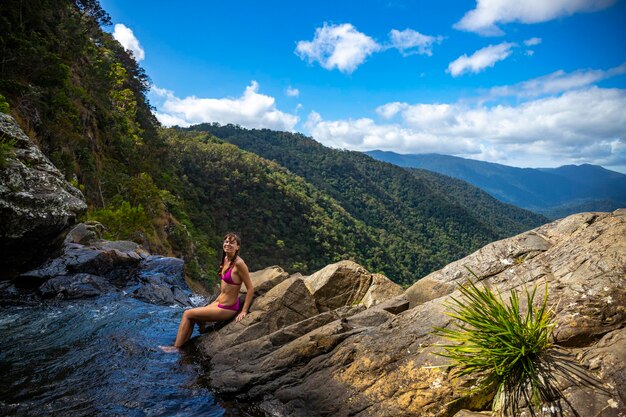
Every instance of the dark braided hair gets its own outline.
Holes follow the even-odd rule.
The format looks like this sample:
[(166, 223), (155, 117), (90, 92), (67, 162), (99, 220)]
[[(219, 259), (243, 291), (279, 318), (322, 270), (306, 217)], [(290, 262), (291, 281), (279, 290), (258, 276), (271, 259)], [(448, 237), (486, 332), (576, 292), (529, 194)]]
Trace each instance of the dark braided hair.
[[(222, 273), (226, 258), (227, 258), (226, 252), (225, 252), (222, 247), (222, 252), (221, 259), (218, 271), (218, 277), (222, 277), (223, 273)], [(224, 236), (223, 241), (227, 239), (231, 238), (235, 240), (240, 247), (241, 245), (241, 239), (237, 234), (233, 232), (229, 232)], [(237, 258), (239, 251), (240, 250), (237, 250), (231, 262), (230, 266), (234, 265), (235, 262)]]

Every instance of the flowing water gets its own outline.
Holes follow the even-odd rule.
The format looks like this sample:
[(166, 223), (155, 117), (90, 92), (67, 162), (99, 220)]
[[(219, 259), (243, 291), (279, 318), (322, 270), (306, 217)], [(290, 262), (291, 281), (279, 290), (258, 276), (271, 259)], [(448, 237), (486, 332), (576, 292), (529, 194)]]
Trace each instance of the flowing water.
[(172, 344), (184, 308), (176, 306), (168, 307), (152, 305), (117, 293), (86, 300), (49, 302), (34, 306), (0, 306), (0, 415), (35, 416), (111, 416), (258, 416), (258, 412), (246, 405), (222, 401), (215, 397), (202, 383), (203, 374), (201, 366), (185, 353), (164, 353), (157, 346)]

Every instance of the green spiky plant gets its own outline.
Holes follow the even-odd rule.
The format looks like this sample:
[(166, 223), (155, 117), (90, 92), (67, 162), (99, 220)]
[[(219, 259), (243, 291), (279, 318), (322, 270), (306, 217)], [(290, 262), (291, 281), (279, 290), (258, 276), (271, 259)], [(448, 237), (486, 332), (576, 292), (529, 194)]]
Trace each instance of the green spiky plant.
[(475, 385), (471, 392), (495, 392), (493, 408), (499, 415), (510, 416), (519, 415), (520, 408), (528, 408), (532, 416), (538, 409), (543, 416), (545, 408), (554, 409), (553, 403), (561, 398), (548, 373), (553, 368), (551, 352), (554, 311), (547, 305), (548, 295), (547, 287), (542, 301), (538, 307), (534, 306), (536, 287), (531, 291), (526, 290), (526, 312), (520, 311), (520, 300), (517, 293), (512, 289), (507, 303), (501, 295), (486, 287), (480, 288), (471, 282), (459, 286), (460, 298), (451, 298), (447, 305), (450, 310), (448, 315), (458, 320), (453, 328), (436, 328), (435, 333), (453, 343), (442, 346), (444, 351), (437, 354), (450, 358), (454, 376), (458, 377), (469, 376), (474, 379)]

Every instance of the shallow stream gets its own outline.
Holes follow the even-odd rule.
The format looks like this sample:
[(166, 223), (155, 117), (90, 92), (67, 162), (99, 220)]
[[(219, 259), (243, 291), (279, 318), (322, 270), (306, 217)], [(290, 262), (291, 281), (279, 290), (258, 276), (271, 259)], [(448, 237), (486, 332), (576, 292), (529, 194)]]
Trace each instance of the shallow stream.
[[(259, 416), (250, 406), (217, 399), (203, 384), (203, 369), (189, 354), (162, 352), (158, 345), (172, 345), (183, 308), (178, 306), (165, 307), (145, 303), (120, 293), (116, 293), (86, 300), (46, 302), (35, 306), (0, 306), (0, 415), (35, 416), (112, 416)], [(207, 301), (198, 297), (194, 302), (201, 304)]]

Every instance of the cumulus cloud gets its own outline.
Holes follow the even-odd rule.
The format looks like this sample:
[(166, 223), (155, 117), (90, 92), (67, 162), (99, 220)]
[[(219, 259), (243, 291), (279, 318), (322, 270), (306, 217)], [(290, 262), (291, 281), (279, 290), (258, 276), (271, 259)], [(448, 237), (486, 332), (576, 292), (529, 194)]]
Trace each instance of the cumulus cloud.
[(354, 26), (350, 24), (330, 25), (325, 23), (322, 27), (316, 29), (313, 41), (298, 41), (296, 48), (296, 53), (301, 59), (310, 61), (308, 63), (318, 62), (324, 68), (329, 70), (336, 69), (345, 73), (352, 73), (359, 65), (363, 63), (368, 56), (382, 49), (382, 47), (372, 38), (356, 30)]
[(481, 150), (469, 140), (454, 138), (444, 138), (432, 132), (414, 130), (397, 124), (382, 125), (369, 118), (365, 118), (329, 121), (323, 120), (318, 113), (312, 112), (306, 121), (305, 126), (314, 138), (327, 146), (344, 149), (363, 150), (371, 150), (375, 149), (390, 150), (401, 152), (426, 153), (439, 152), (451, 154), (457, 152), (476, 153)]
[(114, 28), (113, 36), (126, 50), (130, 51), (136, 60), (139, 61), (143, 60), (145, 57), (145, 53), (138, 40), (131, 29), (122, 24), (116, 24)]
[(393, 103), (388, 103), (378, 107), (376, 111), (382, 118), (386, 119), (390, 119), (409, 106), (407, 103), (395, 102), (391, 102)]
[(497, 25), (514, 22), (518, 22), (527, 24), (543, 22), (581, 12), (591, 12), (601, 10), (614, 4), (616, 0), (527, 0), (523, 1), (515, 0), (477, 0), (476, 8), (466, 13), (461, 20), (453, 26), (457, 29), (489, 36), (498, 36), (504, 33)]
[(305, 125), (311, 135), (328, 146), (361, 150), (383, 149), (404, 153), (442, 153), (521, 166), (554, 166), (566, 163), (592, 163), (608, 166), (626, 166), (626, 114), (623, 110), (626, 106), (626, 90), (589, 87), (566, 92), (562, 95), (535, 99), (515, 106), (507, 105), (486, 106), (482, 104), (469, 105), (460, 103), (416, 104), (394, 102), (378, 107), (377, 112), (382, 118), (399, 117), (396, 123), (380, 122), (367, 118), (326, 121), (318, 113), (310, 113)]
[(465, 54), (449, 64), (447, 71), (454, 77), (456, 77), (464, 73), (469, 72), (477, 73), (488, 67), (493, 67), (496, 62), (506, 59), (512, 53), (512, 48), (517, 45), (514, 43), (503, 43), (496, 45), (490, 45), (475, 52), (469, 57)]
[(522, 97), (538, 97), (538, 96), (559, 94), (566, 91), (587, 87), (593, 84), (606, 79), (626, 73), (626, 62), (618, 66), (607, 70), (589, 69), (576, 71), (568, 73), (562, 70), (556, 71), (550, 74), (510, 86), (493, 87), (490, 91), (491, 97), (513, 96)]
[(158, 111), (154, 113), (161, 123), (167, 126), (175, 125), (184, 126), (206, 122), (217, 122), (221, 124), (237, 124), (249, 128), (267, 128), (277, 130), (292, 131), (299, 120), (298, 116), (277, 110), (274, 97), (269, 96), (258, 93), (259, 86), (256, 81), (252, 81), (240, 98), (199, 98), (194, 96), (183, 98), (179, 98), (171, 91), (152, 86), (150, 100), (157, 104)]
[(293, 88), (290, 86), (286, 89), (285, 93), (287, 96), (294, 97), (298, 97), (300, 93), (300, 92), (297, 88)]
[(436, 37), (425, 35), (411, 29), (407, 29), (400, 31), (394, 29), (390, 31), (389, 35), (392, 47), (398, 49), (404, 57), (415, 54), (432, 56), (432, 49), (434, 44), (440, 44), (444, 38), (441, 35)]

